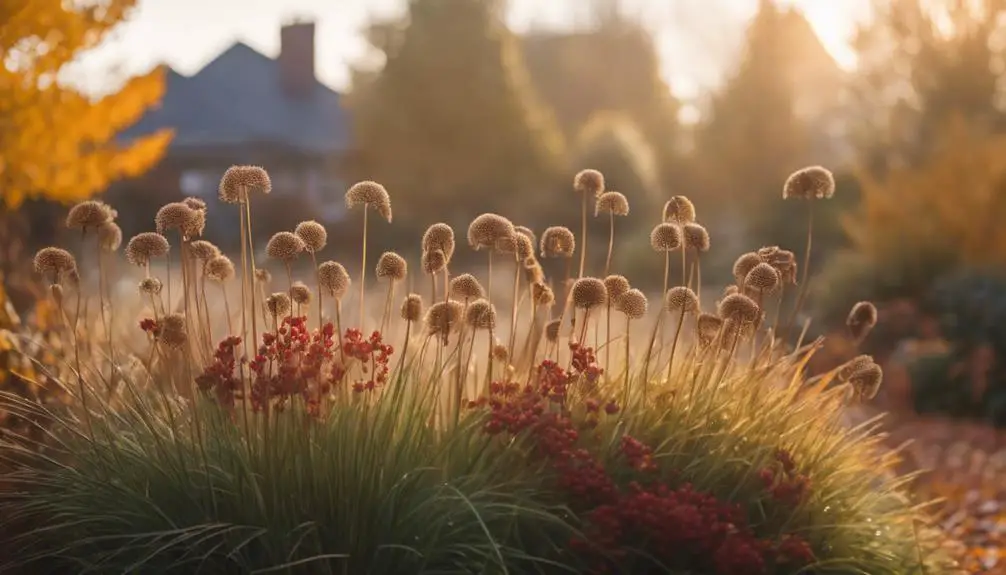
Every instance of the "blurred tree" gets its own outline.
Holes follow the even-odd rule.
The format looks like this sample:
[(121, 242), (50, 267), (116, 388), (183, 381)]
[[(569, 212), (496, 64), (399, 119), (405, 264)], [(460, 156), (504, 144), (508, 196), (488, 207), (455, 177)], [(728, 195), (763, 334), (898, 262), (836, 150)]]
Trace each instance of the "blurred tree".
[(371, 30), (371, 44), (385, 56), (385, 65), (377, 71), (357, 71), (348, 100), (353, 119), (354, 136), (361, 155), (360, 176), (382, 181), (394, 196), (397, 213), (422, 226), (438, 219), (461, 224), (476, 211), (497, 211), (518, 218), (534, 213), (544, 203), (557, 199), (542, 190), (569, 183), (562, 179), (563, 142), (548, 109), (538, 106), (528, 82), (517, 40), (503, 25), (501, 0), (410, 0), (407, 18), (401, 23), (380, 23)]
[(1006, 49), (1006, 0), (873, 0), (874, 18), (859, 30), (854, 45), (858, 53), (858, 75), (852, 91), (853, 118), (858, 119), (854, 130), (855, 141), (863, 159), (873, 170), (901, 164), (915, 164), (925, 159), (935, 138), (949, 116), (956, 114), (983, 130), (1001, 131), (1006, 127), (1000, 78)]
[(103, 190), (112, 180), (141, 173), (160, 158), (170, 138), (170, 133), (159, 133), (124, 146), (113, 141), (117, 131), (137, 120), (143, 112), (161, 98), (164, 86), (163, 75), (157, 70), (129, 81), (117, 92), (95, 100), (59, 82), (58, 73), (82, 52), (97, 45), (109, 30), (124, 19), (136, 0), (104, 0), (100, 2), (66, 2), (58, 0), (5, 1), (0, 4), (0, 52), (4, 59), (0, 72), (0, 201), (6, 209), (16, 209), (26, 198), (37, 197), (64, 202), (80, 200)]

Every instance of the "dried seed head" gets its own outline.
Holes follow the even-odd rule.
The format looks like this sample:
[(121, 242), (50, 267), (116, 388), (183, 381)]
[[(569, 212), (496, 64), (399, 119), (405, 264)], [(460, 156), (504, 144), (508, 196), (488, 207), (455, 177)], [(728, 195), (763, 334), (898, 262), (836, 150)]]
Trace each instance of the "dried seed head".
[(213, 244), (205, 240), (197, 240), (192, 242), (188, 246), (189, 254), (195, 259), (204, 263), (222, 254), (220, 250)]
[(276, 292), (267, 297), (265, 301), (266, 308), (275, 319), (285, 315), (291, 311), (291, 301), (290, 296), (285, 293), (280, 292)]
[(293, 302), (299, 305), (303, 305), (309, 303), (311, 299), (311, 290), (303, 282), (297, 281), (290, 287), (289, 294)]
[(95, 229), (104, 224), (112, 221), (113, 218), (111, 210), (107, 205), (99, 201), (93, 200), (87, 200), (74, 205), (69, 211), (66, 220), (66, 226), (71, 229), (77, 229), (85, 232), (91, 229)]
[(119, 225), (112, 221), (108, 221), (98, 226), (98, 242), (101, 249), (106, 252), (114, 252), (118, 250), (121, 245), (123, 237), (122, 231)]
[(381, 255), (378, 261), (376, 268), (376, 276), (379, 278), (386, 278), (392, 281), (401, 281), (406, 277), (407, 271), (407, 261), (395, 252), (386, 252)]
[(228, 257), (221, 254), (216, 256), (209, 260), (204, 265), (204, 273), (208, 279), (219, 282), (224, 282), (229, 280), (235, 276), (235, 268), (232, 262)]
[(764, 295), (773, 293), (780, 287), (780, 279), (778, 271), (770, 265), (766, 263), (758, 263), (747, 275), (744, 281), (744, 285), (746, 289), (754, 291), (755, 293)]
[(696, 218), (696, 211), (693, 203), (687, 197), (678, 195), (671, 198), (664, 205), (662, 218), (664, 222), (674, 223), (681, 225), (694, 222)]
[(529, 258), (533, 258), (535, 254), (534, 245), (531, 238), (523, 234), (515, 233), (511, 242), (518, 259), (523, 262)]
[(513, 224), (507, 219), (496, 214), (487, 213), (479, 216), (472, 221), (469, 227), (467, 237), (470, 247), (476, 250), (486, 248), (495, 250), (502, 240), (511, 240), (516, 233)]
[(578, 308), (587, 309), (591, 309), (606, 304), (608, 297), (607, 290), (603, 281), (599, 279), (590, 277), (585, 277), (577, 280), (574, 284), (571, 293), (574, 306)]
[(294, 260), (305, 248), (305, 242), (294, 233), (283, 231), (275, 234), (271, 237), (266, 246), (266, 255), (270, 258), (286, 262)]
[(515, 226), (515, 232), (519, 234), (523, 235), (527, 237), (531, 240), (531, 244), (534, 245), (536, 244), (536, 237), (534, 233), (530, 228), (523, 226)]
[(201, 211), (207, 211), (207, 205), (204, 200), (196, 197), (186, 197), (183, 201), (188, 207), (194, 210)]
[(604, 284), (606, 288), (609, 300), (609, 302), (613, 302), (621, 295), (629, 290), (631, 286), (627, 278), (621, 275), (609, 275), (604, 280)]
[(733, 294), (740, 293), (740, 290), (738, 286), (733, 284), (727, 286), (724, 290), (723, 295), (728, 296)]
[(707, 347), (714, 341), (720, 330), (723, 324), (723, 320), (719, 317), (713, 314), (707, 313), (701, 313), (697, 318), (697, 322), (696, 326), (699, 342), (702, 347)]
[(424, 252), (421, 258), (421, 263), (424, 273), (431, 275), (440, 272), (446, 268), (447, 263), (447, 259), (443, 251), (438, 249), (428, 252)]
[(551, 287), (541, 282), (535, 282), (531, 284), (532, 298), (535, 305), (539, 307), (547, 307), (553, 305), (555, 301), (554, 293)]
[(422, 239), (422, 252), (431, 252), (439, 249), (443, 252), (448, 262), (452, 259), (455, 248), (455, 236), (452, 228), (448, 225), (444, 223), (437, 223), (430, 226), (425, 232)]
[(176, 230), (184, 234), (185, 231), (195, 226), (197, 217), (196, 211), (191, 208), (183, 202), (171, 202), (161, 207), (156, 214), (154, 219), (157, 232), (163, 234), (172, 230)]
[(175, 313), (164, 316), (159, 323), (158, 341), (170, 348), (176, 349), (182, 347), (187, 341), (187, 333), (185, 317), (182, 314)]
[(422, 316), (423, 306), (423, 301), (421, 296), (417, 294), (411, 293), (404, 298), (400, 313), (402, 318), (403, 319), (409, 322), (416, 322), (420, 320)]
[(305, 250), (309, 253), (316, 254), (322, 250), (327, 244), (327, 231), (321, 224), (313, 220), (300, 222), (296, 227), (294, 233), (304, 242)]
[(337, 262), (331, 261), (326, 261), (318, 266), (318, 279), (320, 287), (337, 300), (341, 300), (349, 289), (351, 282), (349, 275), (343, 265)]
[(748, 296), (740, 293), (736, 293), (728, 296), (719, 302), (718, 313), (721, 318), (726, 321), (735, 321), (743, 323), (753, 323), (758, 321), (761, 312), (756, 302)]
[(577, 173), (574, 178), (573, 186), (575, 191), (579, 193), (598, 196), (604, 192), (605, 186), (604, 176), (600, 171), (593, 169), (586, 169)]
[(544, 331), (546, 339), (549, 343), (554, 343), (558, 341), (561, 324), (560, 320), (556, 319), (549, 322), (545, 325)]
[(662, 252), (667, 252), (677, 250), (682, 244), (682, 235), (681, 228), (675, 224), (666, 222), (657, 225), (651, 232), (650, 241), (651, 246), (655, 251)]
[(710, 237), (705, 227), (697, 223), (691, 222), (683, 225), (682, 232), (684, 243), (686, 248), (693, 249), (699, 252), (704, 252), (709, 250), (710, 246)]
[(206, 223), (206, 211), (202, 210), (192, 209), (193, 217), (182, 230), (182, 235), (187, 239), (201, 237), (205, 229)]
[(780, 276), (780, 281), (782, 285), (788, 284), (792, 285), (796, 284), (797, 266), (796, 258), (794, 253), (788, 250), (781, 249), (776, 246), (767, 246), (759, 249), (757, 253), (761, 260), (776, 269)]
[(509, 361), (509, 352), (508, 348), (500, 343), (497, 343), (493, 346), (492, 353), (494, 360), (500, 362), (504, 363)]
[(534, 257), (531, 257), (524, 260), (523, 265), (525, 279), (529, 284), (540, 283), (544, 281), (544, 270)]
[(461, 301), (481, 299), (485, 297), (485, 292), (479, 281), (471, 274), (466, 273), (450, 279), (450, 296)]
[(257, 192), (269, 194), (272, 190), (270, 177), (264, 169), (257, 166), (237, 165), (228, 168), (221, 180), (219, 187), (219, 199), (225, 203), (244, 203), (250, 193)]
[(143, 232), (131, 238), (126, 247), (126, 256), (128, 261), (134, 265), (142, 267), (148, 265), (152, 258), (161, 257), (166, 255), (170, 249), (170, 245), (167, 239), (161, 234), (154, 232)]
[(468, 306), (465, 319), (468, 326), (476, 330), (490, 330), (495, 329), (496, 323), (496, 312), (494, 307), (486, 299), (480, 299), (473, 302)]
[(665, 309), (673, 314), (690, 313), (696, 313), (699, 309), (699, 303), (698, 298), (694, 291), (687, 287), (683, 286), (677, 286), (667, 290), (664, 300)]
[(734, 263), (733, 268), (733, 274), (738, 284), (743, 285), (749, 273), (758, 265), (763, 263), (763, 259), (756, 252), (748, 252), (739, 257)]
[(862, 301), (855, 304), (852, 308), (847, 318), (846, 322), (851, 336), (858, 341), (865, 337), (876, 325), (878, 318), (878, 311), (873, 303), (866, 301)]
[(810, 199), (827, 199), (832, 197), (835, 191), (835, 180), (831, 171), (821, 166), (811, 166), (799, 170), (790, 175), (785, 182), (783, 190), (783, 198)]
[(839, 382), (847, 383), (851, 386), (856, 397), (862, 400), (873, 399), (879, 390), (883, 377), (883, 372), (870, 355), (861, 355), (847, 362), (838, 368), (836, 376)]
[(371, 181), (363, 181), (355, 184), (346, 192), (345, 196), (346, 206), (351, 209), (358, 206), (363, 206), (375, 209), (389, 224), (392, 220), (392, 213), (390, 197), (386, 189), (381, 184)]
[(720, 345), (721, 349), (729, 351), (734, 350), (739, 343), (753, 334), (755, 324), (731, 319), (724, 319), (721, 329), (720, 340)]
[(449, 300), (445, 302), (441, 301), (433, 304), (427, 311), (424, 321), (428, 335), (438, 335), (442, 340), (446, 340), (455, 326), (461, 321), (463, 306), (458, 302), (453, 300)]
[(148, 296), (157, 296), (161, 293), (163, 285), (159, 279), (153, 277), (149, 277), (139, 281), (138, 288), (141, 293)]
[(645, 295), (639, 289), (629, 289), (618, 296), (615, 300), (615, 306), (616, 310), (623, 313), (631, 320), (635, 320), (640, 319), (646, 315), (648, 308), (648, 301)]
[(255, 275), (255, 281), (262, 284), (269, 284), (272, 279), (271, 273), (267, 269), (261, 268), (256, 268), (254, 275)]
[(63, 279), (71, 272), (76, 270), (76, 261), (73, 255), (66, 250), (54, 247), (46, 247), (38, 251), (35, 256), (33, 262), (35, 271), (47, 279), (52, 284), (57, 285), (61, 284)]
[(546, 229), (541, 236), (540, 247), (540, 253), (543, 258), (571, 258), (575, 250), (576, 243), (574, 233), (567, 228), (562, 226), (554, 226)]
[(75, 268), (66, 273), (66, 284), (74, 288), (79, 287), (81, 279), (79, 272), (79, 269)]
[(617, 216), (627, 216), (629, 213), (629, 205), (626, 197), (622, 193), (610, 191), (600, 194), (597, 198), (595, 205), (595, 216), (602, 214), (609, 214)]

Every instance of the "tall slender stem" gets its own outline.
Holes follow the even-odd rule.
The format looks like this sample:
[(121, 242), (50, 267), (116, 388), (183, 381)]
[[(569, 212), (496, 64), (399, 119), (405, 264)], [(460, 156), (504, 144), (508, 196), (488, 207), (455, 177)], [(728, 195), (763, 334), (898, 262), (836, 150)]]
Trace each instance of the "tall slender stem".
[(626, 314), (625, 333), (625, 355), (624, 378), (624, 396), (622, 408), (623, 412), (627, 408), (629, 399), (630, 379), (630, 324), (631, 318)]
[(808, 223), (806, 247), (798, 295), (794, 308), (789, 316), (780, 336), (783, 341), (787, 339), (789, 331), (802, 308), (807, 289), (808, 275), (812, 247), (812, 243), (814, 216), (814, 200), (807, 200), (808, 204)]
[(311, 251), (312, 264), (314, 268), (316, 283), (316, 290), (318, 305), (318, 323), (319, 329), (322, 327), (324, 322), (323, 317), (323, 300), (317, 261), (315, 251)]
[(685, 308), (683, 306), (682, 308), (676, 328), (675, 336), (673, 340), (670, 352), (670, 357), (668, 363), (666, 377), (667, 382), (670, 382), (672, 374), (672, 370), (673, 362), (677, 346), (682, 329), (685, 312)]
[(256, 303), (256, 299), (254, 289), (254, 283), (257, 273), (251, 221), (250, 202), (250, 197), (246, 196), (244, 206), (246, 214), (245, 222), (247, 229), (247, 235), (249, 262), (252, 274), (250, 280), (250, 291), (252, 310), (251, 317), (253, 342), (252, 340), (253, 349), (258, 346), (257, 323), (257, 314), (255, 313)]
[(614, 213), (609, 211), (609, 239), (607, 256), (605, 266), (605, 276), (609, 275), (613, 248), (614, 228)]
[(365, 282), (366, 270), (367, 248), (367, 234), (368, 222), (369, 204), (364, 204), (363, 223), (362, 254), (360, 281), (359, 321), (361, 333), (365, 333), (365, 321), (364, 317), (365, 311)]
[(578, 278), (582, 278), (584, 275), (585, 263), (587, 244), (587, 203), (588, 201), (587, 194), (583, 194), (582, 203), (582, 216), (581, 239), (581, 245), (580, 264)]
[(508, 351), (511, 362), (516, 363), (514, 356), (514, 351), (516, 340), (517, 313), (519, 304), (518, 297), (520, 282), (521, 263), (515, 254), (515, 269), (512, 304), (510, 333)]

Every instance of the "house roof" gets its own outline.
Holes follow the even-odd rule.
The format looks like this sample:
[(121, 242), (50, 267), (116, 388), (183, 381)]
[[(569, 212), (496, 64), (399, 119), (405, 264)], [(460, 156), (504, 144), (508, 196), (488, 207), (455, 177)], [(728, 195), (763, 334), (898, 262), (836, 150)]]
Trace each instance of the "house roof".
[(175, 151), (187, 148), (265, 143), (289, 147), (310, 153), (327, 153), (343, 150), (348, 146), (348, 119), (337, 92), (317, 81), (308, 97), (292, 98), (283, 91), (278, 63), (243, 43), (237, 42), (192, 76), (185, 76), (168, 69), (165, 94), (160, 106), (149, 111), (133, 126), (119, 136), (127, 140), (165, 128), (174, 129), (175, 135), (168, 150)]

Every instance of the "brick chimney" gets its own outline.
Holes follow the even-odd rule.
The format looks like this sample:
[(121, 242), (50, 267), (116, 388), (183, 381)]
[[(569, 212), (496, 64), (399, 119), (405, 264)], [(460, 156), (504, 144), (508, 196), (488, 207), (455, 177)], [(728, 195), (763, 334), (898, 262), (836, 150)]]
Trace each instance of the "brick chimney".
[(282, 88), (289, 97), (298, 98), (309, 97), (313, 91), (316, 80), (315, 73), (315, 22), (298, 22), (285, 25), (281, 28), (281, 46), (278, 62)]

